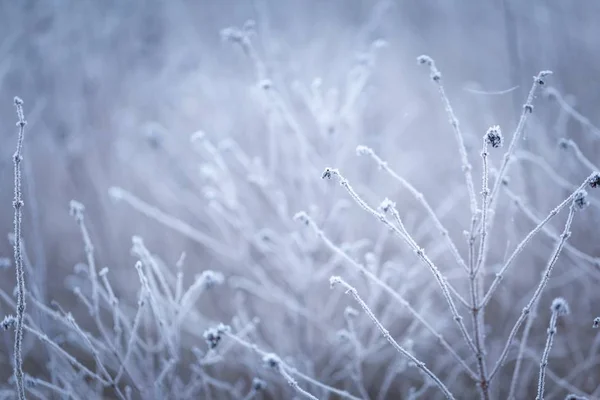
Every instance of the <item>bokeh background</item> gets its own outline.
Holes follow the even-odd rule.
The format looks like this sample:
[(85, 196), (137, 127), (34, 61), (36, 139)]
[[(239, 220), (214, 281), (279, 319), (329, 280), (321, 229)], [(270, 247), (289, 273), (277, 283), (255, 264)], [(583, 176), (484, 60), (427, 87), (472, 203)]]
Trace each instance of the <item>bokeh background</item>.
[[(326, 0), (255, 1), (25, 1), (0, 0), (0, 205), (0, 256), (12, 261), (12, 158), (17, 136), (13, 96), (22, 97), (28, 122), (24, 152), (25, 244), (31, 267), (26, 277), (41, 303), (57, 302), (93, 334), (95, 324), (73, 291), (82, 277), (74, 267), (87, 261), (76, 221), (68, 213), (71, 198), (84, 203), (98, 269), (108, 267), (113, 287), (122, 304), (135, 305), (140, 286), (131, 249), (133, 235), (138, 235), (171, 275), (183, 251), (187, 255), (183, 268), (186, 286), (207, 269), (223, 272), (226, 282), (193, 305), (197, 317), (181, 342), (183, 354), (195, 347), (206, 348), (201, 332), (222, 320), (261, 318), (250, 338), (315, 378), (359, 396), (358, 379), (372, 398), (409, 398), (410, 388), (420, 388), (424, 381), (416, 370), (404, 367), (362, 313), (355, 328), (362, 347), (358, 357), (336, 340), (336, 332), (345, 328), (344, 308), (352, 303), (341, 291), (328, 289), (329, 274), (339, 274), (357, 287), (393, 334), (445, 380), (458, 398), (476, 398), (476, 388), (411, 316), (327, 249), (310, 231), (291, 219), (297, 211), (306, 210), (332, 239), (356, 259), (372, 263), (375, 272), (400, 293), (467, 358), (468, 354), (431, 275), (403, 243), (392, 237), (381, 224), (358, 207), (337, 184), (319, 179), (324, 167), (338, 167), (361, 195), (375, 207), (385, 196), (396, 202), (407, 226), (459, 290), (468, 283), (418, 203), (371, 160), (354, 154), (357, 144), (370, 145), (389, 165), (423, 192), (465, 256), (464, 229), (468, 229), (469, 209), (458, 151), (447, 116), (427, 70), (417, 64), (416, 57), (426, 53), (435, 59), (462, 129), (479, 192), (481, 137), (489, 126), (498, 124), (510, 140), (535, 73), (552, 69), (550, 96), (540, 90), (519, 149), (524, 153), (511, 171), (511, 187), (541, 219), (591, 172), (558, 144), (561, 138), (573, 139), (592, 163), (600, 164), (597, 121), (600, 92), (596, 83), (600, 70), (597, 44), (600, 3), (593, 1), (407, 1)], [(589, 256), (587, 261), (568, 252), (561, 257), (533, 325), (519, 387), (522, 397), (535, 393), (539, 360), (544, 343), (551, 299), (560, 295), (571, 303), (572, 314), (560, 322), (547, 384), (551, 399), (573, 392), (599, 397), (598, 339), (591, 320), (600, 313), (599, 270), (589, 259), (600, 256), (598, 194), (589, 192), (593, 200), (584, 217), (576, 216), (570, 243)], [(489, 363), (497, 358), (509, 332), (536, 285), (555, 241), (541, 233), (509, 272), (485, 316)], [(264, 398), (292, 398), (286, 382), (262, 368), (259, 357), (241, 348), (238, 356), (225, 355), (214, 375), (238, 385), (243, 394), (257, 373), (270, 383)], [(492, 278), (496, 267), (534, 226), (503, 194), (492, 240), (489, 270)], [(49, 380), (44, 357), (34, 350), (40, 345), (28, 335), (27, 373)], [(222, 30), (231, 26), (248, 34), (259, 60), (253, 60), (241, 47), (223, 38)], [(510, 358), (493, 385), (494, 398), (506, 397), (515, 360)], [(12, 332), (6, 332), (0, 355), (0, 374), (9, 388)], [(109, 188), (119, 187), (155, 210), (110, 198)], [(4, 267), (0, 287), (10, 295), (15, 283), (14, 268)], [(49, 337), (58, 337), (62, 329), (38, 315)], [(169, 227), (146, 214), (159, 212), (179, 220)], [(235, 395), (212, 388), (201, 398), (229, 398)], [(359, 357), (359, 378), (344, 365)], [(552, 222), (553, 232), (561, 232), (565, 215)], [(424, 391), (423, 398), (436, 398), (440, 393), (433, 388)], [(13, 313), (7, 303), (0, 303), (2, 314)], [(187, 377), (183, 360), (175, 372)], [(501, 161), (501, 151), (491, 155), (496, 166)], [(193, 142), (189, 138), (200, 130), (204, 136)], [(308, 385), (321, 399), (328, 394)], [(85, 361), (85, 350), (73, 349)]]

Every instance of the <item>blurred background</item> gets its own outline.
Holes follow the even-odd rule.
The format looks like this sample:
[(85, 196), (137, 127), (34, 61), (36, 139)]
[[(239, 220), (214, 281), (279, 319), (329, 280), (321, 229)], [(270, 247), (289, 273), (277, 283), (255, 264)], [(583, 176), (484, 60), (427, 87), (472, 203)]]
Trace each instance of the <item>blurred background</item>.
[[(77, 264), (85, 262), (84, 246), (76, 221), (69, 214), (69, 200), (83, 202), (98, 269), (108, 266), (116, 296), (134, 305), (140, 286), (131, 250), (133, 234), (143, 237), (145, 245), (173, 272), (182, 253), (187, 254), (183, 271), (189, 282), (205, 269), (222, 271), (228, 284), (195, 304), (206, 323), (181, 346), (205, 346), (200, 335), (211, 324), (244, 314), (262, 319), (254, 340), (283, 356), (296, 357), (297, 367), (328, 384), (358, 393), (336, 357), (340, 351), (329, 337), (319, 338), (323, 323), (332, 335), (344, 326), (343, 309), (352, 302), (328, 287), (329, 272), (341, 275), (359, 288), (398, 340), (409, 341), (417, 356), (448, 379), (450, 358), (438, 356), (435, 341), (408, 315), (327, 249), (311, 232), (292, 220), (294, 213), (305, 209), (333, 240), (359, 261), (375, 259), (375, 272), (399, 292), (454, 344), (462, 342), (430, 273), (401, 241), (391, 238), (381, 224), (358, 207), (337, 184), (319, 179), (324, 167), (338, 167), (364, 199), (375, 207), (386, 196), (396, 202), (408, 228), (462, 291), (468, 283), (416, 201), (369, 158), (355, 156), (356, 145), (366, 144), (421, 192), (439, 213), (464, 257), (466, 248), (462, 233), (469, 225), (469, 208), (459, 154), (444, 107), (426, 69), (415, 62), (421, 53), (433, 57), (462, 128), (479, 193), (481, 137), (490, 125), (500, 125), (509, 141), (536, 73), (551, 69), (550, 92), (540, 91), (519, 148), (525, 152), (510, 172), (511, 187), (541, 219), (591, 172), (558, 145), (560, 138), (572, 139), (592, 163), (599, 164), (598, 119), (600, 62), (597, 43), (600, 2), (589, 0), (570, 2), (554, 0), (428, 1), (406, 0), (100, 1), (0, 0), (0, 206), (0, 256), (12, 261), (12, 159), (17, 137), (14, 95), (23, 98), (27, 124), (24, 152), (24, 244), (32, 266), (26, 278), (42, 303), (58, 302), (91, 331), (93, 322), (73, 292)], [(524, 364), (521, 394), (535, 393), (537, 371), (552, 299), (558, 294), (570, 301), (573, 312), (560, 327), (556, 345), (555, 378), (547, 385), (557, 399), (567, 393), (564, 381), (591, 397), (600, 383), (592, 319), (600, 314), (598, 265), (564, 254), (544, 297), (528, 344), (535, 356)], [(486, 314), (489, 359), (495, 361), (517, 316), (530, 297), (555, 241), (542, 234), (518, 260)], [(361, 368), (366, 392), (375, 399), (396, 359), (363, 314), (357, 331), (365, 344)], [(503, 195), (489, 259), (491, 272), (535, 225)], [(596, 203), (574, 222), (570, 243), (592, 258), (600, 257), (598, 193), (589, 193)], [(389, 387), (382, 398), (407, 398), (411, 386), (419, 387), (420, 375), (412, 370)], [(450, 388), (458, 398), (472, 398), (477, 392), (467, 376), (459, 374)], [(494, 395), (506, 397), (514, 363), (509, 357), (505, 370), (495, 380)], [(8, 380), (12, 334), (6, 333), (0, 372)], [(268, 396), (290, 396), (284, 381), (271, 376)], [(237, 370), (235, 357), (224, 356), (223, 376), (253, 376)], [(13, 268), (3, 269), (0, 287), (10, 294), (15, 283)], [(31, 353), (28, 372), (45, 376), (43, 364)], [(230, 38), (240, 32), (253, 43), (251, 53)], [(552, 225), (553, 233), (562, 231), (564, 215)], [(567, 378), (575, 366), (584, 366), (579, 376)], [(423, 398), (436, 398), (440, 392), (429, 388)], [(502, 153), (490, 155), (498, 167)], [(179, 222), (165, 224), (166, 214)], [(3, 303), (2, 314), (13, 312)]]

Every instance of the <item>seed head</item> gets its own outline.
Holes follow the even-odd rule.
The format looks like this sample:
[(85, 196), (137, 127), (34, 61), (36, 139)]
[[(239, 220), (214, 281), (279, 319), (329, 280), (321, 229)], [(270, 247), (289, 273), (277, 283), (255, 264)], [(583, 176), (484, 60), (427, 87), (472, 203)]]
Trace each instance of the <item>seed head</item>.
[(252, 389), (257, 392), (266, 389), (267, 385), (267, 383), (263, 380), (258, 378), (254, 378), (252, 382)]
[(379, 208), (383, 213), (387, 213), (392, 209), (396, 207), (396, 203), (387, 198), (385, 198), (381, 203), (379, 206)]
[(329, 280), (331, 289), (332, 288), (336, 286), (336, 285), (341, 283), (342, 281), (341, 277), (339, 276), (331, 276)]
[(230, 332), (230, 327), (221, 323), (216, 327), (207, 329), (203, 334), (203, 337), (207, 343), (210, 349), (216, 348), (220, 342), (224, 334)]
[(281, 364), (281, 360), (276, 354), (272, 353), (267, 353), (269, 354), (264, 355), (263, 359), (262, 359), (264, 364), (268, 367), (274, 369), (275, 369), (279, 368)]
[(588, 206), (589, 205), (589, 201), (587, 199), (587, 191), (583, 190), (579, 190), (575, 195), (573, 202), (577, 210), (582, 210)]
[(0, 326), (5, 330), (8, 330), (14, 327), (16, 323), (16, 321), (15, 317), (11, 315), (8, 315), (4, 317), (4, 319), (0, 322)]
[(564, 298), (560, 297), (553, 299), (553, 301), (551, 307), (551, 311), (556, 314), (560, 316), (569, 314), (570, 310), (567, 302)]
[(592, 188), (598, 188), (596, 187), (600, 186), (600, 172), (595, 172), (591, 178), (590, 177), (589, 183)]
[(503, 134), (502, 136), (501, 130), (499, 126), (495, 125), (496, 126), (491, 126), (487, 131), (485, 135), (485, 141), (494, 148), (498, 148), (502, 146), (503, 144)]
[(566, 150), (574, 144), (572, 140), (564, 138), (561, 138), (558, 144), (560, 149), (565, 150)]
[(204, 288), (208, 289), (212, 288), (217, 285), (223, 283), (224, 279), (224, 277), (221, 273), (210, 270), (204, 270), (201, 275), (200, 278), (203, 282)]

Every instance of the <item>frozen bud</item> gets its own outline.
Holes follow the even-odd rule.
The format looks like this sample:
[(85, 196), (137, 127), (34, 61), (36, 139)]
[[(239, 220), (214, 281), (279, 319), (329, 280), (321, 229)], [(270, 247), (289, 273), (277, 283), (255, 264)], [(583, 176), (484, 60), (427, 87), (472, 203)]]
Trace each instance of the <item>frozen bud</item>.
[(596, 187), (600, 186), (600, 172), (596, 172), (590, 177), (589, 181), (589, 185), (593, 188), (598, 188)]
[(14, 327), (16, 323), (16, 321), (15, 317), (11, 315), (8, 315), (4, 317), (4, 318), (0, 323), (0, 324), (4, 330), (8, 330)]
[(424, 65), (429, 67), (430, 71), (430, 75), (431, 79), (435, 82), (439, 82), (441, 79), (441, 74), (437, 68), (433, 59), (430, 57), (426, 55), (422, 55), (417, 58), (417, 60), (420, 65)]
[(418, 63), (422, 65), (432, 66), (434, 63), (432, 58), (426, 55), (422, 55), (417, 58)]
[(485, 137), (485, 141), (494, 148), (498, 148), (502, 146), (503, 144), (503, 138), (500, 127), (496, 125), (497, 126), (491, 126), (487, 131)]
[(281, 364), (281, 360), (280, 359), (277, 355), (272, 353), (269, 353), (264, 355), (263, 359), (262, 359), (264, 364), (270, 368), (275, 369), (279, 368)]
[(536, 83), (541, 86), (545, 85), (546, 81), (544, 79), (552, 74), (552, 71), (544, 70), (546, 71), (542, 71), (535, 77), (534, 78)]
[(369, 155), (373, 153), (373, 151), (372, 149), (368, 147), (363, 145), (360, 145), (356, 147), (356, 154), (359, 155)]
[(267, 385), (267, 384), (265, 381), (258, 378), (254, 378), (252, 382), (252, 389), (257, 392), (266, 389)]
[(560, 149), (566, 150), (573, 145), (573, 141), (569, 139), (563, 138), (561, 138), (558, 144)]
[(261, 79), (259, 83), (259, 87), (264, 90), (268, 90), (272, 88), (273, 86), (273, 82), (269, 79)]
[(216, 327), (207, 329), (203, 334), (203, 337), (207, 343), (210, 349), (216, 348), (222, 339), (223, 335), (230, 332), (230, 327), (221, 323)]
[(296, 221), (298, 221), (306, 225), (309, 225), (310, 221), (310, 218), (306, 212), (302, 211), (301, 211), (297, 213), (296, 213), (293, 218)]
[(331, 289), (332, 288), (338, 284), (340, 284), (342, 281), (341, 277), (337, 276), (331, 276), (329, 280), (330, 284)]
[(392, 209), (396, 207), (396, 203), (387, 198), (385, 198), (381, 203), (379, 206), (379, 208), (383, 213), (387, 213)]
[(242, 42), (244, 39), (244, 32), (237, 28), (231, 27), (221, 30), (220, 34), (222, 39), (223, 40), (233, 42)]
[(560, 316), (569, 314), (570, 310), (567, 301), (563, 298), (559, 297), (554, 299), (551, 305), (551, 311), (556, 314)]
[(576, 209), (581, 210), (585, 208), (589, 205), (589, 201), (587, 199), (587, 192), (584, 190), (579, 190), (575, 195), (573, 202), (576, 208)]
[(224, 279), (224, 277), (221, 273), (210, 270), (204, 270), (199, 278), (203, 281), (203, 286), (207, 289), (209, 289), (219, 284), (223, 283)]
[(70, 215), (73, 216), (77, 217), (81, 217), (83, 213), (85, 210), (85, 208), (83, 204), (77, 201), (73, 200), (71, 200), (69, 204), (70, 210)]
[(331, 179), (333, 174), (337, 171), (331, 168), (326, 168), (323, 173), (322, 175), (322, 179), (328, 178), (326, 179)]

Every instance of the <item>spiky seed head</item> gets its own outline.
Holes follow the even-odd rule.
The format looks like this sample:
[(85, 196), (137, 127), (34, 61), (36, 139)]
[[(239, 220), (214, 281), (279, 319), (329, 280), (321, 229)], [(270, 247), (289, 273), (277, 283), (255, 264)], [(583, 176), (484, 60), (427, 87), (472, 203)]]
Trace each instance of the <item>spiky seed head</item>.
[(596, 187), (600, 186), (600, 172), (595, 172), (591, 178), (589, 179), (589, 183), (590, 187), (594, 188), (598, 188)]
[(487, 131), (485, 135), (485, 140), (490, 146), (494, 148), (498, 148), (502, 146), (503, 144), (503, 135), (502, 135), (500, 127), (497, 125), (493, 126), (491, 126)]

